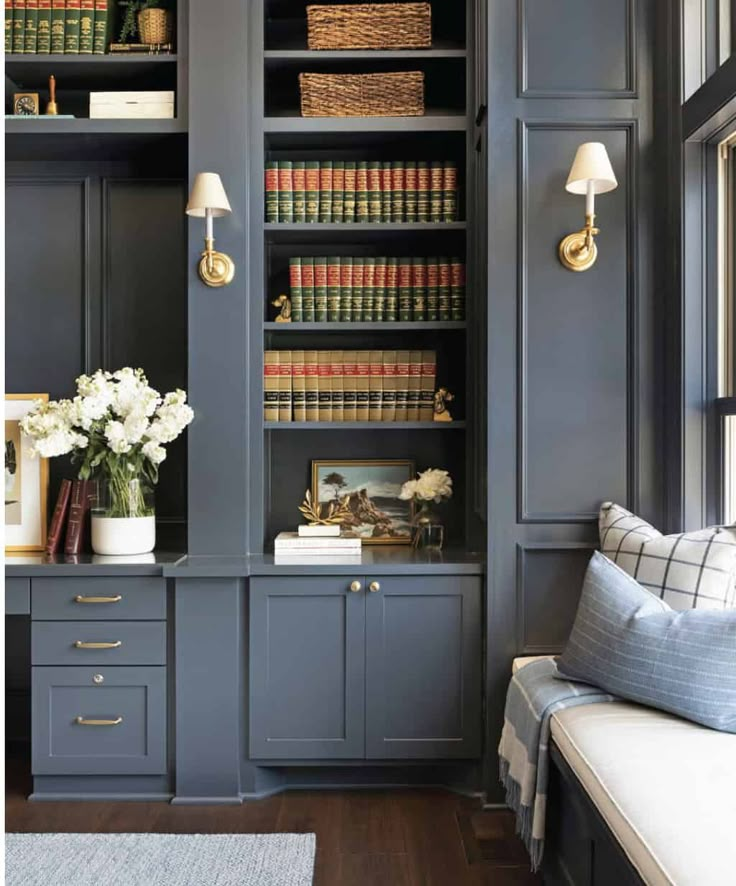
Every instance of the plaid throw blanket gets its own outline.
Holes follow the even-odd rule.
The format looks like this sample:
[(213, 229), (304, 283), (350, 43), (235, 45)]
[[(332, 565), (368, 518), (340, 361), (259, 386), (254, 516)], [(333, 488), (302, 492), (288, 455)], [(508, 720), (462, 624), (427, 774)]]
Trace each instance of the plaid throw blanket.
[(517, 829), (531, 856), (532, 870), (537, 871), (543, 857), (549, 757), (550, 718), (552, 714), (565, 708), (585, 704), (612, 701), (616, 698), (589, 684), (570, 682), (559, 676), (554, 659), (543, 659), (526, 664), (512, 677), (507, 694), (503, 732), (499, 746), (500, 768), (500, 779), (506, 791), (506, 802), (516, 815)]

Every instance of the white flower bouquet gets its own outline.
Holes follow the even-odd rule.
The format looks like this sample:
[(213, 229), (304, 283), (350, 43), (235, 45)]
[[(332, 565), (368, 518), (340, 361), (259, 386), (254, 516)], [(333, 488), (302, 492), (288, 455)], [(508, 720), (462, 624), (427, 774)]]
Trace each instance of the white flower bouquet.
[(110, 487), (106, 510), (109, 517), (131, 517), (152, 516), (153, 510), (145, 504), (144, 489), (153, 487), (158, 482), (158, 467), (166, 456), (165, 445), (176, 439), (193, 419), (194, 413), (186, 403), (186, 393), (178, 389), (163, 396), (149, 385), (143, 370), (126, 367), (112, 373), (100, 370), (91, 375), (82, 375), (76, 379), (77, 395), (73, 399), (39, 403), (21, 422), (21, 430), (33, 440), (32, 447), (36, 454), (48, 458), (70, 454), (73, 462), (79, 462), (79, 479), (103, 478)]
[(438, 504), (452, 496), (452, 479), (447, 471), (439, 469), (428, 469), (418, 475), (417, 479), (408, 481), (404, 483), (399, 494), (399, 499), (425, 502), (434, 502)]

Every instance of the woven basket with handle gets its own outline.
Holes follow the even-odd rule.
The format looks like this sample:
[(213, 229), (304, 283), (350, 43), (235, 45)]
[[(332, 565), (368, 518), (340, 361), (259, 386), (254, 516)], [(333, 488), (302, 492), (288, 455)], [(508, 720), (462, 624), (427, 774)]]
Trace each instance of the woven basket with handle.
[(169, 42), (169, 15), (167, 10), (156, 8), (148, 8), (138, 12), (138, 23), (140, 38), (142, 43), (151, 44), (160, 44)]
[(308, 48), (317, 50), (425, 48), (431, 47), (431, 7), (429, 3), (384, 3), (374, 4), (365, 3), (352, 5), (312, 5), (307, 7), (308, 37)]
[(304, 117), (399, 116), (420, 116), (424, 114), (424, 72), (402, 72), (363, 74), (323, 74), (303, 73), (299, 75), (301, 98), (301, 112)]

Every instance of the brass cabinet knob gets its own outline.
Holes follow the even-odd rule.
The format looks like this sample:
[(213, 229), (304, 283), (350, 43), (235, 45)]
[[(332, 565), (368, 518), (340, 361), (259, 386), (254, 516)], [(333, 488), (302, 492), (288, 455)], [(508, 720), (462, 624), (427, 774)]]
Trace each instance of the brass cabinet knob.
[(360, 582), (356, 580), (349, 585), (349, 590), (354, 593), (360, 592), (362, 590), (362, 586)]
[(369, 585), (369, 591), (372, 593), (376, 593), (380, 591), (380, 583), (376, 581), (372, 581)]

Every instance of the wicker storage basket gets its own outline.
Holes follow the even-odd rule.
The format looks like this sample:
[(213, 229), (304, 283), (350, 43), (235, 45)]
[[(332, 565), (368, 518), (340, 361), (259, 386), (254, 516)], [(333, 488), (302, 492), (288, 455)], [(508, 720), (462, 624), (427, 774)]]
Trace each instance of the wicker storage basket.
[(307, 7), (308, 37), (308, 48), (319, 50), (427, 48), (431, 47), (431, 7), (429, 3), (396, 3), (374, 4), (365, 3), (353, 5), (313, 5)]
[(160, 44), (169, 42), (170, 38), (169, 21), (169, 15), (166, 10), (157, 8), (148, 8), (138, 12), (138, 25), (141, 42), (147, 44)]
[(420, 116), (424, 114), (424, 74), (420, 72), (396, 72), (392, 73), (358, 74), (321, 74), (303, 73), (299, 75), (301, 98), (301, 112), (304, 117), (398, 116)]

